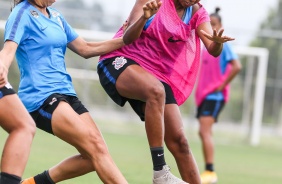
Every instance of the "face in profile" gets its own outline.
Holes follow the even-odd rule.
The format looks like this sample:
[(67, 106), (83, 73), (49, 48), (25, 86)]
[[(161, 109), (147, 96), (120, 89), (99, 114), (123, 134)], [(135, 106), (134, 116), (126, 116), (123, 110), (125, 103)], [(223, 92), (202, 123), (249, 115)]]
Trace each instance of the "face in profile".
[(218, 17), (214, 16), (210, 16), (211, 24), (212, 28), (218, 30), (222, 27), (222, 25)]

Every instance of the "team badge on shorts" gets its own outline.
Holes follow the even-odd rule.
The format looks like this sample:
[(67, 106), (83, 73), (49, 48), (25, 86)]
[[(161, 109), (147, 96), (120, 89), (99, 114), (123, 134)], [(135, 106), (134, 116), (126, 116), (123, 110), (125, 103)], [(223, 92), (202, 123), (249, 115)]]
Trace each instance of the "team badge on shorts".
[(124, 66), (127, 62), (126, 58), (125, 60), (124, 57), (117, 57), (112, 63), (113, 66), (114, 64), (114, 68), (117, 70), (118, 70)]
[(49, 105), (53, 105), (53, 103), (57, 101), (57, 98), (53, 97), (51, 101), (50, 103), (49, 101)]

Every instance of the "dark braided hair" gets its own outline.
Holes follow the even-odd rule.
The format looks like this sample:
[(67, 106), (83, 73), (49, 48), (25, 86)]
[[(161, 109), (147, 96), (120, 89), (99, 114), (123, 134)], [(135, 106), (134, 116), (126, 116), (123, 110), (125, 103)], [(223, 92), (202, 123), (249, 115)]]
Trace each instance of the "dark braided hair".
[(218, 18), (218, 19), (221, 24), (222, 21), (221, 16), (219, 14), (220, 9), (221, 8), (217, 7), (216, 6), (215, 11), (214, 13), (210, 14), (210, 16), (214, 16), (214, 17)]

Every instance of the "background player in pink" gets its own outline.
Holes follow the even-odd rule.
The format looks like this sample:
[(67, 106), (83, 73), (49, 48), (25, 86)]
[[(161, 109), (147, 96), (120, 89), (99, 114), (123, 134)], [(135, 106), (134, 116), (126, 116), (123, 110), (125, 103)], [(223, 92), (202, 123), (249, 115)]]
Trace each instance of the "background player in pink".
[(167, 147), (173, 155), (176, 161), (181, 176), (184, 181), (193, 184), (197, 184), (201, 183), (197, 166), (187, 141), (180, 112), (178, 107), (188, 98), (194, 85), (198, 70), (200, 58), (200, 38), (211, 55), (218, 56), (221, 52), (223, 43), (234, 39), (223, 35), (223, 30), (212, 30), (209, 15), (198, 0), (163, 0), (162, 5), (158, 13), (147, 21), (145, 25), (143, 21), (133, 25), (141, 14), (140, 8), (147, 0), (137, 0), (128, 19), (128, 29), (124, 32), (122, 26), (114, 37), (130, 34), (134, 36), (124, 39), (125, 43), (134, 43), (102, 56), (98, 65), (98, 72), (102, 86), (108, 94), (118, 105), (122, 106), (128, 101), (134, 110), (145, 123), (145, 126), (153, 162), (153, 170), (154, 174), (153, 179), (153, 184), (182, 183), (182, 181), (171, 174), (170, 170), (165, 161), (163, 145), (164, 141)]
[[(205, 171), (201, 175), (201, 179), (203, 184), (217, 183), (217, 176), (214, 170), (214, 147), (212, 139), (212, 126), (217, 120), (218, 116), (224, 105), (228, 101), (230, 88), (229, 84), (231, 81), (241, 69), (241, 66), (237, 56), (234, 52), (231, 47), (228, 43), (223, 43), (223, 49), (220, 55), (217, 57), (210, 55), (207, 49), (203, 49), (202, 56), (202, 61), (200, 69), (200, 73), (198, 83), (196, 90), (196, 104), (198, 108), (197, 117), (199, 119), (200, 127), (199, 133), (202, 143), (202, 147), (204, 156), (205, 166)], [(218, 30), (222, 28), (221, 19), (220, 15), (218, 13), (220, 9), (216, 7), (215, 13), (210, 14), (211, 24), (214, 29)]]

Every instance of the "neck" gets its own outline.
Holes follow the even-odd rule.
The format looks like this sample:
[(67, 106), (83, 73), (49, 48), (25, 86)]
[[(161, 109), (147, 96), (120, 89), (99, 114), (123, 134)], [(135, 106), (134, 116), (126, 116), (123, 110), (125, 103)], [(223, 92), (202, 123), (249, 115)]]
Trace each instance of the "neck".
[(28, 0), (30, 3), (40, 9), (46, 9), (46, 6), (41, 5), (39, 4), (34, 0)]

